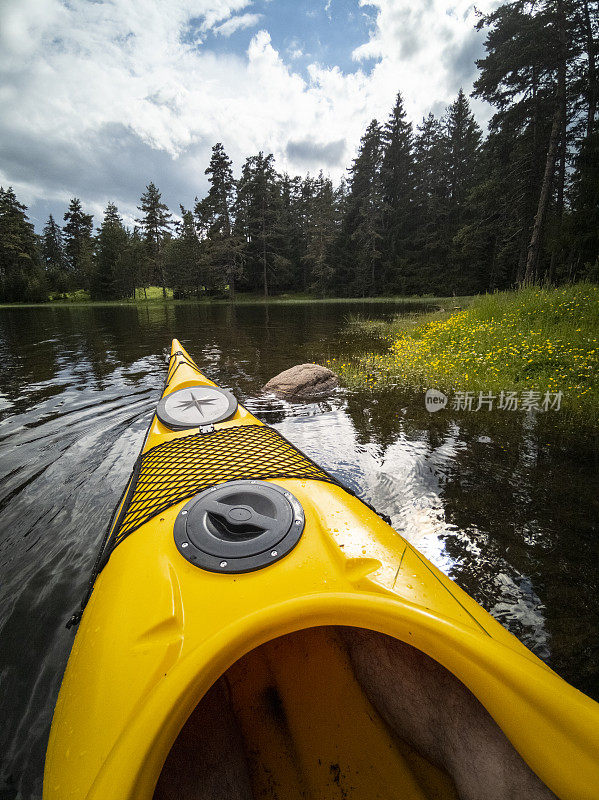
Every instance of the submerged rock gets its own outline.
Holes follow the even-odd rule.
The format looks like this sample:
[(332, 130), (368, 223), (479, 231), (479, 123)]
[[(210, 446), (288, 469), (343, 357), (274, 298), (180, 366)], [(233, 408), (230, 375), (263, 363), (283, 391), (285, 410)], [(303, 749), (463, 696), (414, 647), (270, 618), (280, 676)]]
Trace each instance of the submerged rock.
[(318, 364), (306, 363), (292, 367), (282, 372), (268, 381), (263, 388), (264, 391), (272, 392), (283, 397), (301, 399), (308, 399), (320, 396), (329, 392), (339, 385), (339, 377), (329, 369)]

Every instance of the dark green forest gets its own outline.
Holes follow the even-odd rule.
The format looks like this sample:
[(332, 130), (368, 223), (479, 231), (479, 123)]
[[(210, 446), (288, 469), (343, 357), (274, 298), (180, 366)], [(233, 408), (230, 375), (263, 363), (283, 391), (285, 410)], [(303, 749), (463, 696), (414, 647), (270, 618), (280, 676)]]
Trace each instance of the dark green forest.
[(479, 62), (473, 96), (489, 102), (494, 110), (486, 137), (472, 114), (467, 96), (461, 91), (440, 119), (429, 113), (416, 127), (407, 119), (400, 92), (386, 121), (370, 121), (345, 180), (335, 187), (325, 174), (304, 177), (278, 173), (273, 155), (262, 152), (247, 158), (237, 181), (222, 143), (215, 144), (206, 170), (210, 190), (190, 208), (179, 207), (175, 217), (162, 201), (159, 189), (150, 181), (138, 204), (139, 216), (132, 230), (125, 227), (116, 206), (110, 202), (97, 229), (78, 198), (72, 199), (60, 225), (51, 215), (41, 234), (36, 233), (12, 188), (0, 189), (0, 299), (6, 302), (47, 300), (48, 295), (86, 289), (95, 300), (134, 297), (135, 288), (153, 285), (172, 288), (176, 298), (233, 295), (236, 290), (257, 293), (306, 292), (321, 296), (371, 296), (389, 294), (470, 294), (528, 284), (599, 280), (599, 88), (597, 54), (599, 19), (597, 0), (515, 0), (480, 18), (477, 26), (486, 32), (485, 55)]

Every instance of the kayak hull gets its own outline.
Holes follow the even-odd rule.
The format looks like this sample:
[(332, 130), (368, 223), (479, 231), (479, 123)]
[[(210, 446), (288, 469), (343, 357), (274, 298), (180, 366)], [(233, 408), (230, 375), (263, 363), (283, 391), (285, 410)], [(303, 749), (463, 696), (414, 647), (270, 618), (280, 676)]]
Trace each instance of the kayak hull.
[[(336, 626), (366, 628), (410, 644), (450, 671), (476, 696), (529, 766), (559, 798), (594, 799), (599, 781), (599, 706), (562, 680), (362, 502), (336, 484), (293, 478), (271, 480), (297, 497), (305, 512), (305, 531), (295, 548), (278, 562), (251, 573), (229, 575), (207, 572), (186, 561), (177, 550), (172, 531), (185, 500), (161, 512), (127, 537), (113, 551), (99, 575), (81, 620), (56, 706), (46, 760), (43, 800), (151, 799), (170, 750), (190, 715), (215, 682), (246, 655), (281, 637), (309, 629)], [(177, 369), (164, 394), (188, 386), (211, 385), (175, 339), (169, 372)], [(143, 451), (196, 431), (170, 431), (154, 416)], [(215, 425), (219, 428), (260, 423), (240, 405), (233, 418)]]

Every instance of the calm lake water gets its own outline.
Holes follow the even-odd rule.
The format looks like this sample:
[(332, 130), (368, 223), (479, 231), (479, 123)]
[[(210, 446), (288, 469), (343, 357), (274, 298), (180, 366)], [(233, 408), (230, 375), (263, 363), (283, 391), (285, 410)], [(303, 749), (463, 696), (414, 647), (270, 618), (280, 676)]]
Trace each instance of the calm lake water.
[(598, 532), (599, 446), (586, 431), (564, 431), (557, 412), (537, 417), (498, 411), (457, 415), (448, 409), (431, 415), (424, 408), (423, 394), (396, 387), (381, 391), (338, 392), (324, 403), (292, 404), (261, 396), (260, 387), (274, 374), (297, 363), (353, 353), (365, 344), (345, 330), (348, 316), (359, 312), (373, 318), (387, 318), (401, 310), (396, 304), (319, 304), (286, 306), (174, 306), (0, 309), (0, 762), (0, 800), (40, 798), (45, 750), (53, 708), (74, 635), (64, 625), (80, 600), (103, 532), (130, 472), (161, 390), (171, 338), (178, 337), (210, 378), (233, 391), (253, 411), (391, 518), (395, 527), (569, 682), (599, 700), (599, 541)]

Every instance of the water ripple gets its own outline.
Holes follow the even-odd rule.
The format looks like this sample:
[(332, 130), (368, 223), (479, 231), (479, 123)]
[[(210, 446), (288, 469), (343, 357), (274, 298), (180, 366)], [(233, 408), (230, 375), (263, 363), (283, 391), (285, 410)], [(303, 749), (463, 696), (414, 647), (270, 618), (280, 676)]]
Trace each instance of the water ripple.
[[(364, 499), (391, 517), (394, 528), (495, 615), (504, 625), (578, 687), (599, 698), (599, 655), (593, 633), (599, 626), (598, 445), (591, 437), (567, 438), (526, 418), (426, 413), (421, 394), (395, 387), (384, 393), (338, 391), (325, 400), (297, 404), (261, 393), (261, 387), (275, 374), (297, 363), (325, 360), (360, 344), (344, 333), (347, 310), (343, 306), (217, 307), (188, 305), (139, 308), (19, 309), (0, 312), (0, 340), (4, 355), (0, 367), (0, 675), (0, 799), (5, 800), (40, 800), (45, 747), (54, 704), (73, 638), (63, 626), (81, 598), (102, 536), (130, 473), (161, 390), (169, 339), (178, 336), (211, 378), (234, 392), (258, 418), (272, 425)], [(383, 317), (394, 311), (378, 304), (367, 313)]]

